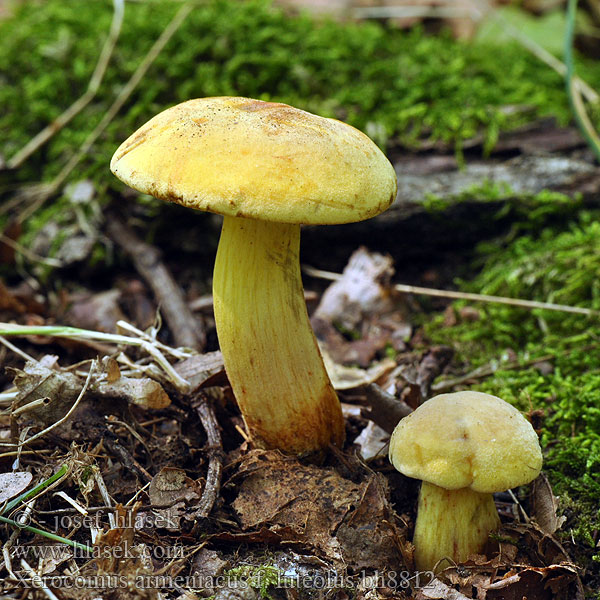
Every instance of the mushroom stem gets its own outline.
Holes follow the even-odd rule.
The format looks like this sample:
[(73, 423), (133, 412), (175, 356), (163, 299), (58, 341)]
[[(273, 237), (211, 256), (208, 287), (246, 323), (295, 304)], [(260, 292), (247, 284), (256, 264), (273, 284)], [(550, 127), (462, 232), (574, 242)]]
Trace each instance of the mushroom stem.
[(248, 430), (257, 445), (297, 454), (321, 452), (331, 443), (341, 446), (344, 436), (344, 424), (339, 401), (327, 374), (309, 321), (303, 294), (299, 261), (300, 226), (225, 216), (216, 259), (213, 284), (214, 310), (218, 336), (227, 374)]
[(499, 528), (500, 522), (492, 494), (476, 492), (468, 488), (448, 490), (423, 480), (419, 496), (418, 511), (413, 541), (415, 548), (415, 563), (418, 570), (433, 570), (440, 560), (446, 558), (456, 562), (464, 562), (470, 555), (482, 552), (488, 540), (489, 533)]

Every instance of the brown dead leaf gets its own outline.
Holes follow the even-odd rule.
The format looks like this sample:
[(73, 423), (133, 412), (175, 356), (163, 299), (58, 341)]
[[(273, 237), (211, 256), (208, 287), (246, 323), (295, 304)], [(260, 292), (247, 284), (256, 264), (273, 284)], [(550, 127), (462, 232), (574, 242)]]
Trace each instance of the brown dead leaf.
[[(27, 415), (47, 424), (55, 422), (65, 415), (76, 399), (82, 389), (83, 383), (75, 374), (51, 369), (38, 362), (27, 362), (23, 370), (11, 369), (15, 374), (14, 383), (18, 390), (18, 394), (13, 403), (13, 410), (21, 408)], [(25, 405), (32, 405), (25, 409)]]
[(558, 497), (554, 496), (549, 482), (547, 477), (544, 473), (540, 473), (540, 475), (534, 480), (532, 488), (533, 510), (533, 516), (544, 533), (553, 534), (566, 522), (566, 517), (557, 515), (559, 506), (558, 501)]
[(262, 527), (256, 531), (246, 532), (241, 533), (221, 532), (214, 535), (212, 539), (219, 541), (237, 544), (261, 544), (275, 546), (280, 544), (284, 538), (293, 539), (294, 533), (290, 528), (282, 528), (277, 533), (266, 527)]
[(190, 382), (191, 387), (191, 391), (196, 391), (202, 387), (207, 386), (214, 385), (217, 378), (224, 375), (224, 365), (222, 355), (220, 351), (215, 351), (191, 357), (175, 364), (174, 367), (178, 374)]
[(336, 536), (339, 541), (345, 563), (357, 569), (366, 568), (380, 570), (396, 568), (403, 562), (399, 542), (403, 535), (394, 523), (388, 497), (387, 483), (381, 474), (373, 473), (361, 486), (362, 493), (355, 510), (351, 512), (337, 530)]
[(534, 598), (538, 600), (554, 600), (565, 599), (574, 600), (578, 597), (583, 598), (577, 594), (576, 590), (572, 585), (579, 579), (576, 570), (572, 567), (561, 565), (552, 565), (542, 569), (529, 568), (507, 578), (487, 585), (481, 588), (486, 593), (480, 597), (486, 600), (521, 600), (525, 598)]
[(276, 533), (282, 528), (288, 529), (292, 534), (288, 541), (300, 542), (318, 548), (327, 556), (336, 560), (342, 559), (339, 544), (333, 535), (359, 494), (359, 486), (342, 478), (332, 469), (323, 469), (313, 466), (306, 466), (291, 457), (283, 457), (279, 452), (251, 452), (241, 467), (247, 474), (239, 487), (239, 493), (232, 505), (244, 530), (269, 524)]
[(115, 333), (117, 330), (117, 322), (126, 318), (119, 306), (119, 300), (122, 293), (118, 290), (114, 289), (94, 294), (88, 293), (75, 295), (70, 298), (71, 304), (65, 316), (65, 322), (70, 325), (77, 327), (110, 333)]
[[(232, 505), (244, 530), (265, 527), (282, 536), (282, 541), (313, 548), (323, 557), (352, 566), (397, 566), (401, 561), (398, 545), (398, 531), (386, 521), (390, 514), (384, 483), (375, 475), (360, 484), (344, 479), (333, 469), (304, 465), (294, 458), (282, 456), (279, 452), (255, 451), (247, 456), (240, 467), (239, 474), (245, 479), (239, 486), (239, 493)], [(383, 519), (382, 523), (371, 520)]]
[[(115, 507), (115, 527), (99, 533), (96, 538), (93, 550), (94, 559), (89, 565), (89, 570), (83, 572), (81, 576), (106, 575), (104, 581), (110, 582), (110, 576), (115, 576), (114, 581), (119, 581), (120, 586), (114, 587), (108, 583), (106, 588), (102, 588), (102, 597), (111, 600), (154, 600), (159, 598), (159, 590), (152, 586), (142, 587), (136, 584), (142, 576), (152, 576), (151, 563), (144, 558), (144, 545), (134, 545), (135, 527), (136, 515), (139, 508), (139, 503), (130, 508), (126, 508), (119, 504)], [(95, 563), (96, 571), (91, 571), (91, 563)]]
[(156, 516), (154, 520), (157, 526), (163, 527), (170, 531), (179, 531), (181, 527), (181, 519), (185, 516), (187, 503), (197, 503), (201, 497), (201, 490), (197, 482), (188, 477), (182, 469), (170, 467), (163, 467), (151, 481), (148, 492), (150, 500), (153, 505), (172, 505), (168, 508), (162, 509), (153, 509)]
[(171, 401), (161, 384), (154, 380), (149, 378), (139, 378), (121, 377), (112, 383), (107, 382), (99, 382), (94, 385), (92, 389), (93, 393), (105, 398), (113, 398), (117, 400), (125, 400), (130, 403), (148, 409), (161, 409), (170, 405)]
[(102, 361), (102, 365), (106, 373), (107, 378), (107, 382), (110, 384), (116, 382), (121, 376), (120, 369), (118, 364), (116, 360), (111, 357), (106, 356)]
[(521, 600), (525, 598), (544, 600), (584, 600), (583, 588), (577, 568), (570, 560), (566, 552), (555, 538), (543, 532), (533, 521), (532, 523), (503, 526), (497, 535), (500, 542), (500, 552), (490, 560), (483, 557), (472, 557), (460, 566), (447, 568), (438, 575), (438, 579), (447, 584), (458, 587), (461, 592), (470, 595), (471, 588), (477, 590), (477, 600)]

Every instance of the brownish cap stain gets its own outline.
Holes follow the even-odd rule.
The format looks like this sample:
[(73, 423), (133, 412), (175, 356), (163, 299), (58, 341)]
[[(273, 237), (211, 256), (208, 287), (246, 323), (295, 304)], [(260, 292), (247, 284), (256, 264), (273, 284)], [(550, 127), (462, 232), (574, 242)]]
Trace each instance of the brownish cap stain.
[(288, 104), (269, 102), (257, 100), (250, 100), (239, 104), (235, 105), (238, 109), (252, 112), (259, 111), (271, 110), (276, 108), (281, 109), (289, 109), (291, 108)]

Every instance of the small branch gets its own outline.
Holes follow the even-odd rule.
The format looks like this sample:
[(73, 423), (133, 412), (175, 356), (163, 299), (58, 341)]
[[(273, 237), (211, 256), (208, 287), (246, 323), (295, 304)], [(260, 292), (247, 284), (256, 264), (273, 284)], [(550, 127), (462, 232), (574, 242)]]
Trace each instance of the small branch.
[(119, 457), (124, 467), (136, 473), (139, 478), (145, 482), (149, 482), (153, 479), (151, 474), (121, 445), (118, 440), (114, 439), (105, 438), (105, 444), (109, 450)]
[[(402, 293), (408, 293), (453, 299), (461, 299), (480, 302), (504, 304), (522, 308), (533, 309), (542, 309), (597, 317), (600, 316), (600, 311), (579, 307), (528, 300), (489, 295), (421, 287), (402, 284), (395, 284), (393, 288)], [(303, 266), (304, 272), (313, 277), (334, 281), (338, 280), (343, 276), (339, 274), (321, 270), (308, 266)]]
[(106, 220), (108, 232), (113, 241), (122, 247), (131, 258), (136, 269), (152, 289), (175, 341), (176, 346), (182, 346), (201, 350), (205, 343), (205, 333), (199, 321), (193, 314), (189, 308), (182, 292), (164, 263), (160, 258), (160, 253), (155, 247), (138, 238), (132, 229), (110, 214)]
[(366, 398), (371, 410), (365, 412), (364, 416), (372, 421), (380, 427), (391, 434), (400, 420), (409, 414), (414, 411), (408, 404), (389, 393), (376, 384), (370, 384), (365, 387)]
[(198, 397), (198, 401), (193, 405), (207, 434), (207, 449), (209, 456), (209, 463), (205, 487), (197, 509), (197, 515), (201, 517), (208, 517), (216, 502), (219, 495), (222, 470), (222, 455), (223, 451), (222, 446), (221, 437), (215, 415), (209, 400), (206, 395), (201, 393)]
[(37, 150), (64, 127), (80, 112), (86, 107), (96, 94), (104, 76), (121, 30), (124, 12), (124, 0), (113, 0), (114, 10), (110, 30), (87, 88), (86, 92), (49, 125), (42, 130), (8, 161), (8, 168), (15, 169), (19, 167)]

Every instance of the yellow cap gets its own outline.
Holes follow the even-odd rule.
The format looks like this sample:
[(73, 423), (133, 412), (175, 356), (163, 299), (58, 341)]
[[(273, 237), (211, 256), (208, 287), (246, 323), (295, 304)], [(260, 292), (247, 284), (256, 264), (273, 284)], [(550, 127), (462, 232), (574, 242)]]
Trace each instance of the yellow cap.
[(474, 492), (489, 493), (502, 491), (530, 482), (539, 474), (542, 464), (542, 456), (537, 435), (530, 424), (516, 408), (497, 397), (480, 392), (465, 391), (448, 394), (442, 394), (430, 399), (401, 421), (393, 432), (390, 442), (390, 460), (397, 470), (410, 477), (420, 479), (450, 490), (470, 487)]
[(153, 118), (125, 141), (116, 151), (111, 162), (111, 171), (126, 184), (144, 193), (193, 208), (228, 215), (286, 223), (333, 224), (365, 220), (387, 209), (396, 196), (396, 176), (392, 166), (381, 151), (365, 134), (342, 122), (317, 116), (287, 105), (237, 97), (217, 97), (191, 100), (167, 109)]

